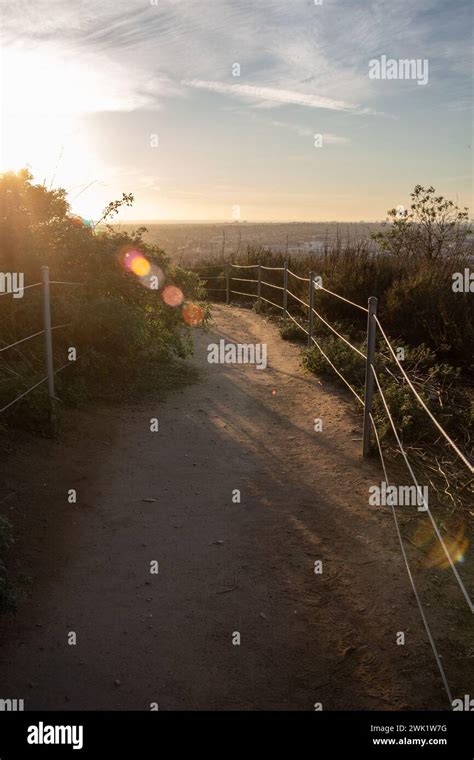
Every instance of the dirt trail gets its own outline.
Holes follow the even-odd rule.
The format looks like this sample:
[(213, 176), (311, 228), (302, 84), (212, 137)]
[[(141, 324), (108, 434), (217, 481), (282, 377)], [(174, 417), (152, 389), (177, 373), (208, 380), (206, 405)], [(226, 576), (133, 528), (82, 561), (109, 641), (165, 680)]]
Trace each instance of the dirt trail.
[[(368, 486), (381, 481), (377, 464), (360, 463), (359, 423), (346, 396), (300, 368), (300, 349), (280, 339), (276, 326), (248, 310), (218, 306), (210, 333), (195, 332), (195, 363), (201, 371), (201, 382), (174, 393), (164, 402), (73, 414), (60, 441), (30, 442), (30, 450), (11, 458), (8, 471), (9, 487), (18, 492), (5, 502), (19, 531), (22, 562), (33, 577), (32, 594), (21, 603), (16, 618), (2, 621), (1, 697), (24, 698), (26, 709), (146, 709), (155, 701), (161, 709), (312, 709), (317, 701), (326, 709), (444, 709), (446, 700), (409, 587), (390, 514), (368, 506)], [(207, 345), (222, 338), (235, 342), (267, 342), (269, 367), (263, 372), (250, 365), (208, 365)], [(406, 646), (396, 646), (396, 631), (408, 631)], [(69, 488), (77, 488), (77, 506), (66, 503)], [(150, 417), (159, 417), (159, 433), (149, 432)], [(313, 431), (314, 418), (322, 418), (323, 432)], [(159, 575), (148, 572), (152, 560), (159, 561)], [(241, 503), (232, 503), (233, 488), (241, 491)], [(232, 645), (233, 631), (241, 633), (241, 646)], [(313, 572), (316, 560), (323, 561), (323, 574)], [(77, 645), (67, 645), (70, 631), (77, 634)]]

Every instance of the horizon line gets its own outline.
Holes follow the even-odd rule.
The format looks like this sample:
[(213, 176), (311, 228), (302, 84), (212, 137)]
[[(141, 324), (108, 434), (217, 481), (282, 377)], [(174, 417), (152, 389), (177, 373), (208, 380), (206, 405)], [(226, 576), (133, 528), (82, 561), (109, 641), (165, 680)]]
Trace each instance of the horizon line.
[(258, 224), (379, 224), (387, 221), (387, 219), (354, 220), (340, 219), (314, 220), (252, 220), (234, 221), (214, 219), (133, 219), (111, 222), (112, 226), (119, 224), (216, 224), (220, 224), (232, 226), (236, 226)]

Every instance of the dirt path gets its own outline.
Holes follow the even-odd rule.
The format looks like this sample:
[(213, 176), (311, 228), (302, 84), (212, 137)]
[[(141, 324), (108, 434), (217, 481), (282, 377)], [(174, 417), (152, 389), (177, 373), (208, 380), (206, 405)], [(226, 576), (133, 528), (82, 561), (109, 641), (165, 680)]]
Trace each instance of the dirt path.
[[(221, 306), (214, 309), (215, 324), (208, 335), (196, 330), (195, 363), (202, 372), (202, 381), (170, 396), (165, 403), (74, 413), (60, 441), (32, 442), (26, 452), (11, 458), (7, 475), (10, 490), (18, 492), (5, 502), (19, 533), (22, 562), (33, 577), (32, 594), (22, 602), (16, 617), (2, 621), (1, 697), (25, 698), (26, 709), (147, 709), (154, 701), (163, 709), (312, 709), (317, 701), (326, 709), (444, 709), (446, 700), (407, 580), (390, 514), (368, 506), (368, 486), (381, 480), (376, 464), (360, 463), (359, 423), (345, 395), (300, 369), (298, 348), (281, 340), (274, 325), (246, 310)], [(234, 342), (267, 342), (269, 367), (263, 372), (251, 366), (209, 365), (206, 345), (223, 337)], [(77, 488), (78, 506), (66, 503), (69, 488)], [(159, 433), (149, 432), (150, 417), (159, 417)], [(396, 646), (397, 631), (406, 631), (406, 646)], [(159, 575), (149, 574), (151, 561), (159, 561)], [(315, 417), (322, 418), (323, 432), (312, 429)], [(241, 504), (232, 502), (233, 489), (241, 490)], [(77, 634), (77, 645), (67, 645), (70, 631)], [(234, 631), (241, 633), (240, 647), (231, 642)], [(322, 560), (323, 574), (313, 572), (316, 560)]]

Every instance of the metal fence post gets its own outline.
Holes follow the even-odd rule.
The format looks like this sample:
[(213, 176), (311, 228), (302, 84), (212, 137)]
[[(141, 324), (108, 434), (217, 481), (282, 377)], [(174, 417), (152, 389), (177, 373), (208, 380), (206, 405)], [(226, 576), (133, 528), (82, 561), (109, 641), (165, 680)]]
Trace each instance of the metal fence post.
[(227, 265), (226, 270), (226, 304), (230, 304), (230, 265)]
[(54, 375), (52, 342), (51, 317), (50, 294), (49, 266), (41, 266), (42, 284), (42, 301), (43, 323), (45, 334), (45, 343), (46, 365), (48, 381), (48, 393), (51, 400), (55, 399)]
[(284, 263), (284, 281), (283, 288), (284, 286), (283, 295), (283, 307), (285, 319), (287, 317), (288, 287), (288, 263), (286, 260)]
[(258, 284), (257, 291), (258, 303), (259, 309), (261, 306), (261, 266), (259, 262), (258, 267)]
[(376, 327), (377, 301), (377, 297), (369, 297), (368, 302), (367, 335), (367, 352), (365, 381), (363, 435), (363, 457), (369, 457), (371, 446), (371, 418), (373, 398), (374, 380), (372, 369), (375, 357), (376, 337)]
[(314, 272), (310, 270), (309, 277), (309, 318), (308, 337), (308, 341), (307, 345), (309, 349), (312, 343), (312, 339), (314, 327), (314, 315), (313, 311), (314, 305), (314, 281), (313, 283)]

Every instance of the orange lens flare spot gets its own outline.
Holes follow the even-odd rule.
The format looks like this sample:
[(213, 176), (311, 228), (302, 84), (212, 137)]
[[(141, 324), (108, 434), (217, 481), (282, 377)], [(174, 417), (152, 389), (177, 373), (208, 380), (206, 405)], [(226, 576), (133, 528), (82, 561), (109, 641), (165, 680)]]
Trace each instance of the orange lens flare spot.
[[(469, 544), (469, 540), (461, 533), (454, 537), (444, 537), (444, 544), (453, 564), (463, 563)], [(437, 542), (431, 548), (424, 562), (425, 567), (434, 567), (445, 570), (449, 568), (451, 564), (442, 546)]]
[(183, 320), (189, 325), (193, 327), (197, 327), (201, 325), (203, 321), (204, 317), (204, 313), (202, 308), (198, 304), (189, 303), (184, 306), (182, 312)]
[(430, 524), (427, 521), (417, 529), (413, 537), (413, 542), (416, 546), (425, 550), (425, 554), (422, 560), (422, 565), (427, 568), (438, 568), (444, 570), (449, 568), (451, 564), (447, 555), (448, 554), (453, 564), (463, 563), (469, 546), (469, 541), (465, 534), (465, 524), (452, 521), (448, 521), (445, 525), (443, 539), (445, 550), (437, 538), (434, 534)]
[(134, 256), (131, 260), (129, 268), (136, 276), (141, 277), (145, 277), (149, 274), (150, 270), (150, 265), (146, 258), (139, 254)]
[(162, 297), (165, 303), (171, 307), (175, 307), (179, 306), (183, 303), (184, 299), (184, 295), (182, 291), (176, 286), (172, 285), (168, 285), (163, 289)]
[(123, 247), (119, 252), (119, 262), (122, 267), (139, 277), (146, 277), (150, 271), (150, 264), (143, 254), (138, 250), (127, 247)]

